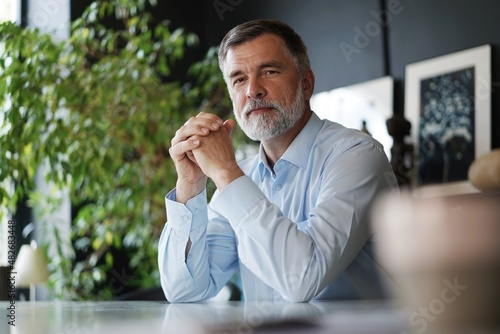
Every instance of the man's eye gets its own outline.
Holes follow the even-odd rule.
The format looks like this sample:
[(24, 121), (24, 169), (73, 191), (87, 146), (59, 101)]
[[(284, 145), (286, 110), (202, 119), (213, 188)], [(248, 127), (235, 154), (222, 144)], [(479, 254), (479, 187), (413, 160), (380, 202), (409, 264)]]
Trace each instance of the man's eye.
[(234, 84), (238, 84), (244, 81), (244, 78), (238, 78), (234, 80), (233, 83)]

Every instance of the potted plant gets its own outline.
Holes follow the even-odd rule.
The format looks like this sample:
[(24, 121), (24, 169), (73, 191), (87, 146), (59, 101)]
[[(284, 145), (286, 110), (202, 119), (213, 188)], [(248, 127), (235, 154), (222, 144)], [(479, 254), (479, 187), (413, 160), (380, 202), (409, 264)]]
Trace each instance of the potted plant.
[[(147, 8), (153, 1), (138, 0), (130, 1), (109, 0), (93, 2), (79, 19), (72, 23), (70, 37), (67, 41), (57, 42), (33, 29), (6, 23), (0, 25), (0, 39), (4, 46), (0, 59), (0, 180), (5, 180), (0, 187), (0, 202), (12, 213), (17, 203), (26, 196), (37, 219), (42, 238), (42, 244), (48, 255), (51, 274), (49, 286), (54, 297), (62, 299), (111, 299), (126, 290), (159, 286), (157, 262), (157, 241), (165, 222), (164, 194), (175, 185), (175, 169), (169, 158), (168, 148), (176, 130), (191, 116), (203, 109), (215, 112), (227, 119), (231, 108), (223, 80), (219, 72), (215, 48), (210, 49), (205, 58), (191, 67), (188, 80), (171, 78), (171, 70), (190, 47), (198, 42), (196, 35), (180, 29), (171, 30), (168, 21), (156, 22)], [(64, 194), (70, 197), (73, 210), (69, 239), (61, 235), (60, 222), (47, 218), (60, 204)], [(36, 173), (41, 170), (51, 188), (50, 197), (37, 191), (35, 184)], [(118, 21), (120, 28), (111, 28), (106, 23), (111, 19)]]

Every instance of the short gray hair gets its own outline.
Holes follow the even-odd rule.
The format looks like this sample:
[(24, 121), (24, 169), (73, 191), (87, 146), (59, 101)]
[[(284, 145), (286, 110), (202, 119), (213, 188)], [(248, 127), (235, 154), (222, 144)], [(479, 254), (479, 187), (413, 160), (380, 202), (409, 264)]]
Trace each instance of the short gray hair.
[(301, 37), (288, 25), (278, 20), (258, 19), (241, 24), (235, 27), (227, 33), (220, 44), (218, 53), (219, 67), (224, 74), (224, 66), (228, 51), (233, 47), (252, 40), (265, 34), (273, 34), (281, 38), (284, 44), (285, 50), (293, 60), (301, 77), (310, 67), (310, 62), (306, 47)]

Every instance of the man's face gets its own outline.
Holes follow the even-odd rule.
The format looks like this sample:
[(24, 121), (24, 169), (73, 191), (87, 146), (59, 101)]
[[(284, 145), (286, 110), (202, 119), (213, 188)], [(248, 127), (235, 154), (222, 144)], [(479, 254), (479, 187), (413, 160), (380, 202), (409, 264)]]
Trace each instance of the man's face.
[(265, 34), (250, 41), (232, 48), (227, 53), (224, 74), (232, 101), (236, 119), (242, 129), (250, 139), (263, 141), (276, 138), (285, 133), (295, 125), (300, 118), (304, 116), (306, 105), (306, 99), (310, 98), (312, 91), (308, 81), (304, 84), (291, 57), (285, 51), (283, 43), (279, 37), (271, 34)]

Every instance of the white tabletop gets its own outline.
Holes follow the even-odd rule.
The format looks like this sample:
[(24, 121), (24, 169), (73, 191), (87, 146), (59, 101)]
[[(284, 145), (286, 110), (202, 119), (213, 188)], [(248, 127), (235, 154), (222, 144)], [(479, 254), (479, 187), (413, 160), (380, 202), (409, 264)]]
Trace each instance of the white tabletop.
[(116, 333), (173, 333), (177, 334), (190, 333), (347, 333), (353, 334), (360, 333), (401, 333), (407, 322), (407, 318), (400, 309), (387, 302), (378, 301), (360, 302), (273, 303), (269, 302), (254, 303), (248, 302), (223, 302), (176, 304), (169, 304), (165, 302), (141, 301), (114, 301), (110, 302), (15, 302), (15, 326), (9, 325), (9, 302), (0, 302), (3, 316), (0, 325), (0, 333), (23, 334), (51, 333), (55, 334)]

